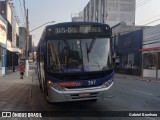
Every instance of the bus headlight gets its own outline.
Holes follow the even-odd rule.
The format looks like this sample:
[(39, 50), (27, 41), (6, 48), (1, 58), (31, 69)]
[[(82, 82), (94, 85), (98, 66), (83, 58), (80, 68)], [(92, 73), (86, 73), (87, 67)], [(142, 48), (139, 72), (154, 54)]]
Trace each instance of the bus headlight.
[(53, 81), (48, 81), (48, 90), (51, 86), (52, 87), (57, 90), (59, 91), (63, 91), (64, 89), (64, 87), (63, 86), (59, 86), (58, 84), (51, 82)]
[(106, 82), (101, 86), (104, 88), (110, 86), (114, 80), (114, 78), (112, 78)]

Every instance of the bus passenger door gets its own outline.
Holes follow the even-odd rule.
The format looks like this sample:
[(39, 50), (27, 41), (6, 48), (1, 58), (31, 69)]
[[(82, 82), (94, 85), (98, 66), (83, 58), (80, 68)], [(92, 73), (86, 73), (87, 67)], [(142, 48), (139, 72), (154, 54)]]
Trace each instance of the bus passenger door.
[(44, 59), (42, 58), (44, 58), (43, 54), (41, 54), (40, 61), (40, 72), (41, 76), (40, 79), (43, 91), (45, 91), (44, 85), (45, 81), (44, 67)]

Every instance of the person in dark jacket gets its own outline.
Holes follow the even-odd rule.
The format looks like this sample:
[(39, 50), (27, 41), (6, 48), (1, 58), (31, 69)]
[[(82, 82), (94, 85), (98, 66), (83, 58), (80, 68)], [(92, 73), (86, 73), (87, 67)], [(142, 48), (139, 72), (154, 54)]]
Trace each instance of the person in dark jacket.
[(23, 79), (23, 77), (25, 70), (25, 65), (23, 61), (21, 61), (19, 67), (20, 75), (20, 79)]

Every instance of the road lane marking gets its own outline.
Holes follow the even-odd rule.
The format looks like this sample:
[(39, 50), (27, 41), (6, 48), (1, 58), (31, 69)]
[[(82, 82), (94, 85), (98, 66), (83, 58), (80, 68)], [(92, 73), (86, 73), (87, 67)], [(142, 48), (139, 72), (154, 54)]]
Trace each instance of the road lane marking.
[(152, 96), (153, 94), (141, 91), (135, 90), (133, 90), (133, 91), (145, 94), (150, 95)]
[(150, 117), (146, 117), (147, 119), (152, 120), (158, 120)]

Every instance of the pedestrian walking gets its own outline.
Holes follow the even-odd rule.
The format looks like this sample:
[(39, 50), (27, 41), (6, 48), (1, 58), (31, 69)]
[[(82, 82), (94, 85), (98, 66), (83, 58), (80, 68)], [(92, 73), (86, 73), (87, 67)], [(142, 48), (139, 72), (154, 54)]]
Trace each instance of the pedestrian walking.
[(23, 79), (23, 77), (25, 70), (25, 65), (23, 61), (21, 61), (19, 67), (20, 75), (20, 79)]

